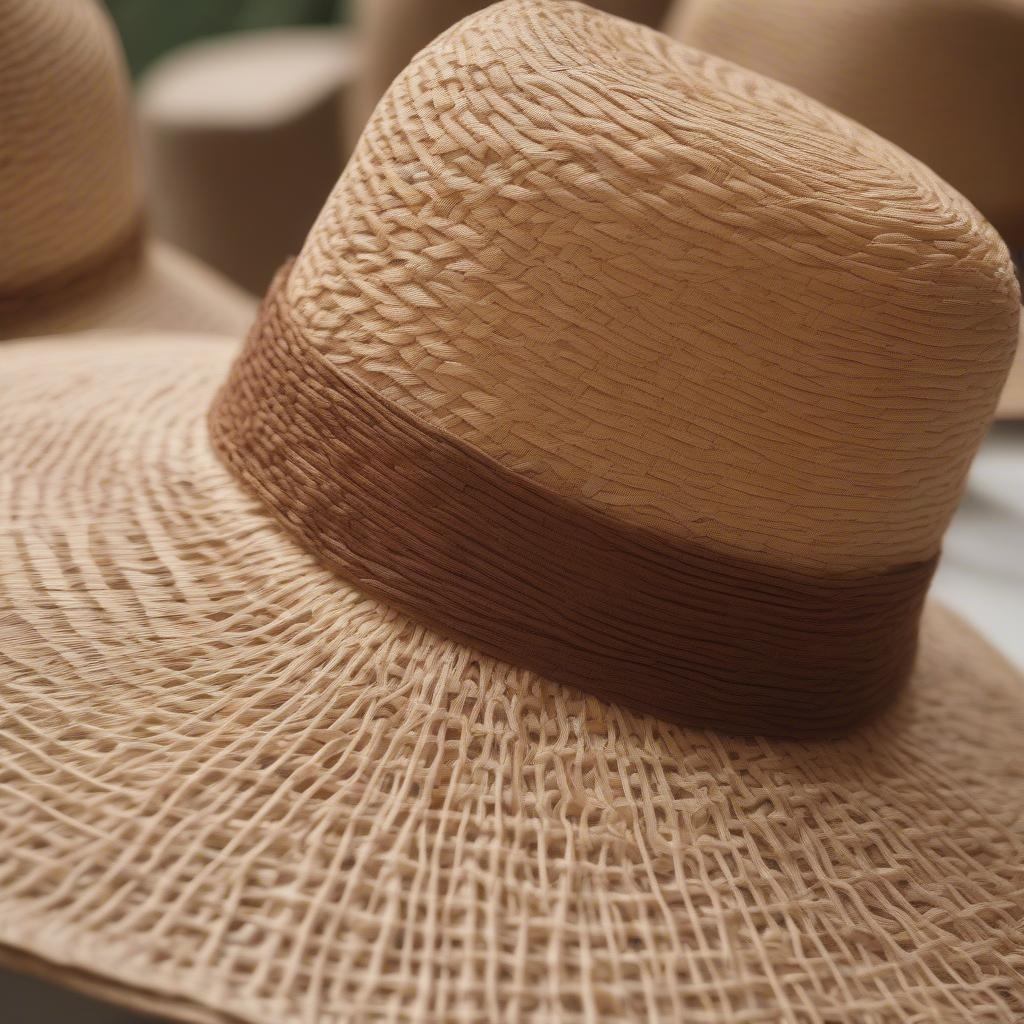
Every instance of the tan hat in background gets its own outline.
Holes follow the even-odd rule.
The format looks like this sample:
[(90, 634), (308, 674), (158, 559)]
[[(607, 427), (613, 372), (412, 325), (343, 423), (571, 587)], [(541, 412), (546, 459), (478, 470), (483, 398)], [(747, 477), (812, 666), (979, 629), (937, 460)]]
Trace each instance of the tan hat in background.
[[(1024, 1015), (1023, 679), (981, 639), (941, 606), (920, 607), (932, 564), (1010, 362), (1021, 300), (999, 237), (955, 191), (905, 152), (792, 90), (577, 3), (513, 0), (465, 20), (418, 56), (381, 102), (296, 262), (276, 280), (245, 348), (173, 335), (15, 343), (0, 350), (0, 733), (0, 960), (110, 998), (192, 1022), (696, 1021), (749, 1024), (982, 1020), (1012, 1024)], [(864, 715), (872, 717), (841, 739), (817, 739)]]
[(351, 30), (326, 26), (243, 32), (204, 40), (179, 48), (158, 62), (139, 81), (138, 107), (153, 226), (160, 236), (195, 254), (252, 292), (263, 293), (282, 260), (300, 249), (308, 229), (335, 182), (349, 152), (343, 147), (342, 100), (359, 79), (363, 54)]
[[(665, 27), (675, 38), (790, 85), (857, 120), (925, 162), (971, 200), (996, 227), (1014, 254), (1024, 259), (1024, 0), (751, 0), (679, 0)], [(996, 413), (1002, 418), (1024, 418), (1024, 348), (1023, 344)]]
[[(349, 146), (355, 145), (374, 108), (394, 79), (417, 53), (441, 33), (461, 19), (487, 6), (489, 0), (430, 0), (429, 4), (418, 0), (353, 0), (351, 5), (353, 21), (365, 56), (363, 69), (355, 87), (348, 94), (345, 123), (350, 132)], [(672, 0), (591, 0), (591, 7), (647, 25), (659, 26)]]
[(195, 329), (236, 335), (250, 323), (255, 305), (243, 292), (181, 252), (150, 239), (145, 231), (142, 196), (131, 121), (131, 93), (118, 41), (106, 14), (91, 0), (0, 0), (0, 328), (0, 338), (106, 327)]

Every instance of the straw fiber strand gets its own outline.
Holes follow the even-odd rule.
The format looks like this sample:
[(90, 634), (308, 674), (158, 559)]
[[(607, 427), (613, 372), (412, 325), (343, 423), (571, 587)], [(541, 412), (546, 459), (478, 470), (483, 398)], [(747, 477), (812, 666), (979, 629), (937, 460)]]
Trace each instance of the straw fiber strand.
[(1024, 781), (1019, 751), (1024, 712), (1020, 677), (947, 611), (926, 610), (920, 660), (907, 692), (877, 723), (840, 742), (792, 743), (733, 738), (640, 716), (478, 654), (359, 594), (315, 563), (233, 479), (209, 446), (203, 414), (228, 367), (234, 346), (175, 337), (13, 344), (0, 351), (0, 557), (3, 561), (0, 631), (0, 942), (55, 964), (147, 992), (182, 1019), (291, 1023), (640, 1020), (759, 1024), (904, 1024), (907, 1020), (1017, 1022), (1024, 1013)]
[(237, 476), (318, 559), (367, 593), (496, 657), (604, 697), (681, 722), (755, 734), (818, 736), (840, 733), (886, 705), (909, 675), (915, 653), (918, 622), (935, 561), (864, 575), (809, 575), (726, 556), (588, 508), (515, 473), (383, 398), (307, 344), (288, 318), (285, 268), (268, 293), (248, 341), (210, 413), (213, 444)]
[(459, 25), (418, 56), (382, 101), (295, 265), (286, 292), (296, 327), (320, 351), (396, 404), (461, 438), (504, 465), (583, 502), (714, 548), (816, 571), (880, 569), (933, 558), (1011, 359), (1019, 317), (1019, 292), (1005, 248), (968, 202), (904, 152), (794, 91), (580, 4), (525, 1), (495, 6)]

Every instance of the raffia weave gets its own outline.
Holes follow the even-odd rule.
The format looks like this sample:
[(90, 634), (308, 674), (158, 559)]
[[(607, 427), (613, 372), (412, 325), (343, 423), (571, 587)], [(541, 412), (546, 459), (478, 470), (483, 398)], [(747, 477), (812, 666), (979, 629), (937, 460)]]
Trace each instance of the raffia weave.
[(961, 196), (904, 152), (795, 92), (678, 44), (655, 32), (573, 3), (498, 5), (461, 24), (419, 56), (384, 98), (294, 266), (287, 289), (294, 322), (323, 353), (398, 404), (466, 440), (503, 464), (597, 507), (732, 552), (828, 571), (887, 567), (934, 557), (1014, 349), (1020, 312), (1018, 287), (1004, 245)]
[[(637, 715), (473, 651), (360, 594), (294, 543), (212, 452), (204, 419), (235, 346), (165, 337), (9, 344), (0, 358), (0, 957), (185, 1019), (276, 1024), (653, 1021), (692, 1024), (1016, 1023), (1024, 1013), (1023, 680), (979, 639), (941, 608), (926, 610), (918, 668), (896, 707), (845, 741), (811, 744), (730, 738)], [(481, 13), (420, 56), (387, 97), (295, 266), (287, 301), (307, 341), (389, 399), (574, 500), (779, 566), (881, 567), (934, 553), (1008, 364), (1020, 298), (1005, 251), (970, 206), (921, 165), (801, 96), (576, 5), (522, 0)]]
[(228, 344), (161, 337), (117, 342), (12, 344), (0, 352), (3, 574), (0, 628), (0, 942), (107, 980), (107, 992), (132, 1002), (139, 990), (182, 1019), (291, 1023), (650, 1020), (654, 1021), (847, 1024), (983, 1021), (1016, 1024), (1024, 1012), (1024, 782), (1020, 752), (1024, 681), (945, 610), (926, 612), (920, 663), (903, 701), (875, 726), (839, 743), (797, 744), (738, 739), (661, 724), (474, 654), (351, 590), (297, 547), (227, 473), (208, 446), (203, 413), (233, 354)]
[(749, 734), (818, 739), (844, 733), (888, 705), (909, 677), (915, 659), (919, 620), (936, 562), (894, 566), (885, 573), (809, 574), (723, 554), (594, 510), (482, 456), (478, 450), (392, 403), (313, 349), (291, 321), (285, 295), (290, 267), (285, 267), (269, 290), (243, 350), (210, 410), (210, 440), (239, 483), (255, 494), (299, 543), (359, 590), (494, 657), (667, 720)]
[[(347, 100), (349, 120), (354, 130), (353, 144), (386, 90), (414, 56), (448, 28), (464, 18), (488, 6), (486, 0), (380, 0), (354, 0), (350, 8), (365, 56), (365, 66)], [(658, 26), (670, 5), (669, 0), (595, 0), (588, 6), (647, 25)]]
[[(928, 164), (968, 197), (989, 218), (1014, 251), (1024, 246), (1024, 139), (1022, 55), (1024, 51), (1024, 2), (1018, 0), (677, 0), (665, 30), (679, 40), (793, 86), (861, 122)], [(1022, 350), (1004, 389), (998, 413), (1001, 418), (1024, 418), (1024, 354)]]
[(1019, 115), (1024, 96), (1019, 57), (1024, 43), (1024, 4), (1019, 0), (776, 0), (679, 0), (678, 9), (666, 26), (675, 38), (796, 88), (859, 121), (927, 163), (976, 204), (1014, 249), (1024, 244), (1024, 191), (1019, 186), (1024, 161), (1024, 126)]

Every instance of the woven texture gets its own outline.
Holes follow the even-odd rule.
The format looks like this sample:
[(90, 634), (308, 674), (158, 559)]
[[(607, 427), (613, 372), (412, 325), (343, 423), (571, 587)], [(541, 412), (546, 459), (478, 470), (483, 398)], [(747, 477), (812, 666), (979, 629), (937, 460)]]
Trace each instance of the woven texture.
[[(21, 342), (0, 351), (0, 948), (59, 979), (192, 1020), (261, 1024), (667, 1021), (689, 1024), (1016, 1024), (1024, 1014), (1024, 681), (963, 625), (938, 607), (926, 610), (917, 669), (890, 712), (846, 740), (817, 744), (737, 739), (640, 716), (484, 655), (364, 595), (319, 564), (232, 475), (211, 449), (205, 415), (236, 345), (171, 337)], [(575, 4), (518, 0), (481, 12), (422, 53), (386, 97), (295, 265), (285, 293), (291, 323), (326, 362), (509, 469), (588, 507), (778, 568), (882, 569), (934, 553), (1011, 357), (1020, 296), (1004, 247), (971, 207), (919, 163), (794, 92)]]
[(1019, 57), (1024, 47), (1024, 0), (771, 0), (680, 0), (681, 11), (667, 25), (677, 39), (793, 86), (875, 130), (931, 166), (979, 207), (1014, 249), (1024, 244), (1024, 191), (1021, 187), (1021, 169), (1024, 164), (1024, 123), (1019, 115), (1024, 96)]
[(294, 322), (320, 351), (396, 403), (563, 494), (714, 547), (815, 569), (881, 568), (932, 558), (957, 499), (967, 465), (992, 411), (1017, 338), (1019, 291), (1004, 246), (964, 199), (907, 154), (793, 91), (671, 42), (654, 31), (572, 3), (525, 3), (492, 7), (441, 38), (412, 64), (382, 101), (296, 263), (287, 288)]
[[(1024, 121), (1020, 113), (1024, 98), (1021, 58), (1024, 47), (1024, 0), (789, 0), (677, 0), (665, 27), (674, 38), (791, 85), (877, 131), (929, 165), (961, 191), (988, 217), (1013, 249), (1024, 247)], [(1003, 418), (1024, 418), (1024, 355), (1021, 351), (1002, 395), (998, 415)]]
[(240, 483), (257, 495), (293, 537), (358, 589), (497, 658), (666, 719), (739, 733), (814, 739), (843, 733), (888, 705), (910, 675), (914, 660), (920, 616), (935, 561), (852, 575), (801, 573), (711, 551), (667, 533), (624, 522), (537, 484), (387, 400), (313, 349), (292, 324), (285, 299), (288, 266), (280, 273), (210, 414), (211, 441)]
[(0, 556), (3, 562), (0, 632), (0, 943), (122, 983), (122, 1000), (143, 991), (182, 1019), (318, 1024), (341, 1022), (588, 1022), (623, 1019), (715, 1023), (1019, 1022), (1024, 1011), (1024, 772), (1019, 754), (1024, 708), (1023, 680), (946, 611), (926, 612), (920, 665), (903, 700), (878, 724), (840, 743), (798, 744), (737, 739), (661, 724), (477, 655), (360, 596), (314, 562), (236, 484), (208, 446), (203, 411), (226, 372), (234, 346), (172, 338), (10, 345), (0, 351)]
[(0, 271), (0, 338), (100, 327), (196, 329), (235, 334), (245, 330), (253, 314), (252, 298), (183, 254), (146, 240), (141, 230), (141, 191), (134, 145), (130, 87), (115, 30), (95, 0), (0, 0)]
[[(435, 38), (460, 20), (488, 6), (487, 0), (389, 0), (353, 0), (351, 7), (365, 57), (365, 65), (347, 101), (349, 122), (355, 132), (350, 143), (355, 143), (378, 102), (391, 84), (418, 52), (433, 42)], [(670, 5), (670, 0), (593, 0), (590, 6), (614, 15), (628, 18), (647, 25), (659, 25)]]

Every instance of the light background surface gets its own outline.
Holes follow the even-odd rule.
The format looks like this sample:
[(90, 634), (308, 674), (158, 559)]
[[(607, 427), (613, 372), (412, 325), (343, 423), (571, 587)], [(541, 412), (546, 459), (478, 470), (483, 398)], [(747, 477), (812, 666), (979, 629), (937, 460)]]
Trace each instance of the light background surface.
[(943, 554), (931, 593), (964, 617), (1019, 666), (1024, 668), (1024, 422), (995, 424), (972, 465), (967, 490), (945, 539)]

